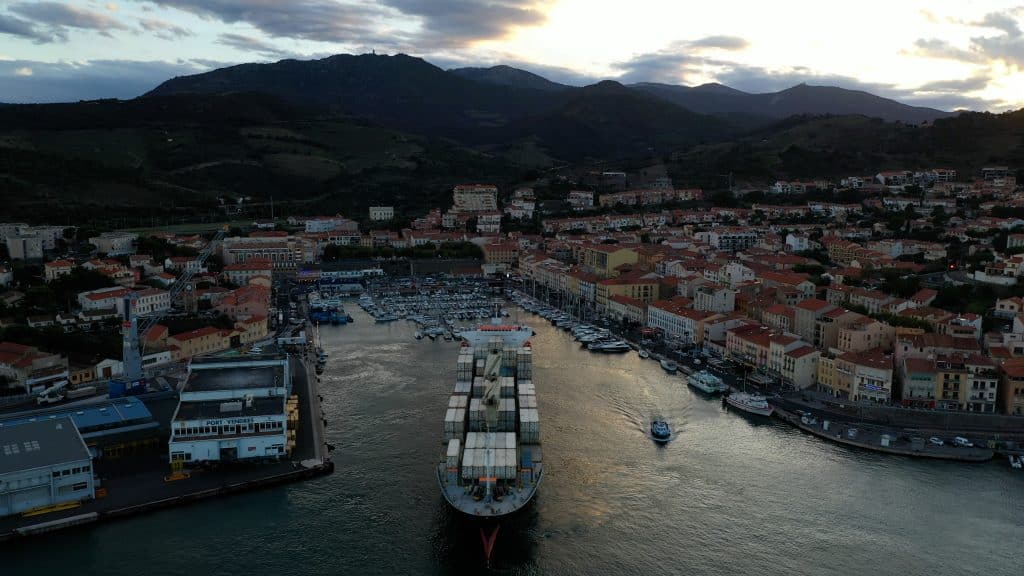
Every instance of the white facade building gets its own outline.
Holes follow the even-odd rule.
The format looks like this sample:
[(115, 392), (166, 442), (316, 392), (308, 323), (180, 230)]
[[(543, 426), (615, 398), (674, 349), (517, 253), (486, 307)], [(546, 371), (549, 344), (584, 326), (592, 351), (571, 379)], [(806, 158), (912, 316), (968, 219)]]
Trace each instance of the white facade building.
[(735, 309), (735, 299), (736, 291), (731, 289), (711, 286), (704, 286), (697, 289), (694, 295), (694, 309), (697, 310), (722, 313), (730, 312)]
[(458, 211), (472, 212), (491, 211), (497, 210), (497, 188), (492, 185), (459, 185), (454, 187), (453, 198), (453, 202), (454, 208)]
[(11, 260), (40, 260), (43, 258), (44, 244), (43, 238), (34, 234), (17, 234), (6, 237), (6, 245), (9, 256)]
[(137, 315), (145, 315), (168, 311), (171, 306), (169, 295), (167, 291), (154, 288), (147, 289), (135, 292), (135, 298), (133, 308)]
[(358, 223), (340, 216), (334, 217), (316, 217), (306, 220), (305, 225), (305, 232), (310, 233), (318, 233), (336, 231), (358, 231)]
[(212, 358), (200, 361), (194, 359), (189, 368), (189, 376), (172, 420), (169, 448), (171, 463), (181, 461), (186, 465), (210, 461), (224, 461), (278, 459), (287, 455), (289, 450), (286, 400), (291, 390), (289, 361), (285, 356), (243, 360), (242, 361)]
[(7, 425), (0, 424), (0, 517), (21, 513), (36, 508), (95, 498), (95, 488), (90, 452), (70, 417), (64, 417)]
[(137, 235), (132, 233), (108, 232), (97, 236), (89, 238), (89, 243), (94, 244), (99, 252), (112, 256), (131, 254), (135, 253), (135, 248), (134, 243), (137, 239)]
[(388, 221), (394, 218), (394, 206), (371, 206), (369, 209), (369, 217), (371, 221)]
[(123, 299), (131, 292), (127, 289), (122, 287), (111, 287), (98, 289), (80, 293), (77, 296), (79, 306), (84, 310), (116, 309), (118, 313), (123, 315), (124, 311)]

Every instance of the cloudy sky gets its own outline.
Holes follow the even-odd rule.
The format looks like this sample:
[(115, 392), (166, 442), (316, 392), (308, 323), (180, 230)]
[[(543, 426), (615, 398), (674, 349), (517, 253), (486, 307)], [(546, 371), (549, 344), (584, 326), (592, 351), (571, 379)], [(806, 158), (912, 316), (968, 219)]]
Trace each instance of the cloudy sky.
[(607, 78), (627, 82), (650, 81), (692, 85), (717, 81), (745, 91), (774, 91), (802, 82), (863, 89), (910, 103), (948, 109), (963, 108), (998, 111), (1024, 106), (1024, 6), (996, 0), (860, 0), (856, 2), (763, 1), (589, 0), (119, 0), (0, 0), (0, 102), (49, 102), (108, 97), (131, 98), (169, 78), (235, 63), (318, 58), (337, 53), (405, 53), (420, 56), (442, 67), (511, 64), (565, 83), (580, 85)]

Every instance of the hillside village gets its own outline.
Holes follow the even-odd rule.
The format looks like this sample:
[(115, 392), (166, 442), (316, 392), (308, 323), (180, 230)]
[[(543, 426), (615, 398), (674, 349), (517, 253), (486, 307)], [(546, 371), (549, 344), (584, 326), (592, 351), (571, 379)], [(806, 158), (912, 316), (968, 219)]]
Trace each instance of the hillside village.
[[(399, 226), (392, 206), (374, 206), (360, 219), (329, 215), (254, 222), (245, 229), (232, 229), (204, 264), (197, 256), (208, 247), (210, 236), (112, 231), (72, 241), (64, 227), (0, 224), (8, 261), (0, 270), (1, 371), (8, 394), (31, 392), (60, 377), (78, 383), (119, 374), (116, 357), (79, 358), (75, 350), (47, 350), (8, 336), (58, 330), (64, 333), (116, 333), (127, 301), (132, 301), (137, 315), (166, 315), (168, 320), (143, 333), (146, 366), (157, 366), (260, 340), (273, 329), (272, 284), (275, 275), (317, 280), (321, 263), (347, 257), (439, 257), (442, 247), (469, 247), (459, 253), (480, 256), (480, 266), (461, 273), (513, 276), (565, 303), (629, 324), (655, 329), (669, 342), (741, 361), (799, 389), (815, 387), (838, 397), (942, 410), (1024, 414), (1024, 291), (1017, 284), (1024, 271), (1024, 200), (1010, 168), (990, 167), (973, 176), (942, 168), (882, 172), (873, 176), (849, 176), (838, 181), (778, 182), (763, 190), (730, 190), (731, 206), (719, 205), (720, 194), (674, 187), (668, 177), (634, 178), (623, 172), (585, 173), (575, 180), (559, 177), (570, 189), (554, 199), (528, 185), (505, 192), (485, 183), (455, 186), (451, 206), (437, 207)], [(41, 305), (37, 296), (44, 287), (60, 287), (67, 300)], [(188, 283), (173, 302), (169, 295), (184, 277)], [(68, 292), (76, 283), (90, 288)]]

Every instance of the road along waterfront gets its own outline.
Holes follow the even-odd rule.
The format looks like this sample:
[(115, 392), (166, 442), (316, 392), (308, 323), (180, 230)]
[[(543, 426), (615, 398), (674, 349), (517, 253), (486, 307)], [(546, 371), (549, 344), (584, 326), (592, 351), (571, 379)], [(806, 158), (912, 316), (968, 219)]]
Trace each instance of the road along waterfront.
[[(533, 504), (499, 535), (492, 566), (505, 574), (804, 574), (1017, 575), (1024, 559), (1019, 543), (1024, 530), (1024, 474), (995, 463), (967, 464), (900, 458), (827, 443), (780, 422), (746, 418), (689, 389), (681, 376), (667, 375), (656, 362), (632, 354), (594, 355), (541, 318), (517, 311), (534, 329), (535, 375), (548, 476)], [(336, 469), (333, 475), (281, 488), (242, 495), (74, 532), (61, 541), (58, 555), (46, 537), (25, 542), (4, 564), (9, 574), (79, 572), (111, 574), (261, 573), (318, 574), (453, 574), (461, 570), (482, 571), (479, 535), (469, 531), (443, 500), (432, 475), (441, 445), (441, 425), (455, 370), (457, 342), (414, 340), (412, 323), (376, 324), (352, 304), (353, 325), (320, 328), (329, 360), (320, 385)], [(663, 416), (680, 436), (664, 448), (644, 435), (653, 416)]]

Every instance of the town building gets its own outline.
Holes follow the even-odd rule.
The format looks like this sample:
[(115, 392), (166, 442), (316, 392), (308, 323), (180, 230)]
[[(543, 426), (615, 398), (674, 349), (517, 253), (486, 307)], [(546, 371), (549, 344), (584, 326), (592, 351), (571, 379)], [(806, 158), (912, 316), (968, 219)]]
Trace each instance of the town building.
[(615, 244), (585, 244), (579, 258), (580, 266), (589, 273), (597, 275), (603, 278), (610, 278), (616, 275), (619, 267), (624, 265), (637, 263), (640, 255), (631, 247), (626, 247)]
[(91, 455), (71, 418), (61, 417), (20, 423), (12, 425), (0, 424), (0, 517), (26, 512), (33, 509), (95, 498), (95, 487)]
[(173, 335), (167, 338), (167, 345), (171, 348), (174, 361), (186, 360), (198, 355), (227, 350), (230, 346), (230, 337), (223, 330), (211, 326)]
[(133, 302), (132, 306), (135, 314), (141, 316), (165, 312), (170, 310), (171, 304), (168, 291), (155, 288), (147, 288), (133, 293), (132, 298)]
[(69, 367), (67, 358), (60, 355), (44, 352), (35, 347), (20, 344), (12, 342), (0, 342), (0, 373), (7, 381), (7, 388), (28, 394), (39, 392), (56, 383), (67, 380), (69, 376)]
[(620, 322), (625, 322), (642, 325), (646, 322), (647, 306), (643, 301), (626, 296), (617, 295), (613, 295), (608, 298), (607, 314), (613, 319)]
[(67, 260), (54, 260), (44, 264), (44, 278), (46, 282), (51, 282), (61, 277), (66, 276), (71, 274), (75, 268), (75, 263)]
[(394, 219), (394, 206), (371, 206), (369, 209), (369, 219), (374, 222), (383, 221), (389, 221)]
[(818, 363), (818, 383), (834, 396), (856, 400), (868, 400), (883, 403), (892, 401), (894, 363), (892, 355), (886, 354), (880, 350), (876, 349), (865, 352), (847, 352), (833, 358), (821, 357)]
[(135, 243), (138, 238), (138, 234), (122, 232), (106, 232), (96, 236), (88, 238), (90, 243), (96, 246), (97, 251), (108, 256), (118, 256), (131, 254), (135, 252)]
[(456, 211), (463, 212), (486, 212), (498, 210), (497, 201), (497, 188), (492, 185), (473, 184), (469, 185), (456, 185), (453, 192), (453, 206)]
[(264, 355), (243, 359), (208, 358), (201, 361), (194, 360), (190, 363), (188, 379), (180, 395), (180, 401), (172, 419), (169, 452), (172, 465), (179, 462), (186, 466), (215, 461), (226, 462), (256, 460), (276, 460), (287, 456), (290, 447), (286, 403), (292, 389), (289, 361), (286, 356)]
[(259, 277), (272, 277), (273, 269), (273, 264), (270, 260), (255, 258), (241, 262), (225, 266), (223, 273), (225, 277), (229, 282), (238, 286), (245, 286), (253, 279)]
[(44, 255), (44, 246), (45, 240), (40, 236), (36, 234), (16, 234), (6, 237), (6, 246), (8, 255), (11, 260), (36, 261), (42, 260)]
[(735, 310), (736, 300), (736, 291), (729, 288), (712, 285), (697, 288), (694, 295), (694, 309), (700, 311), (723, 313), (730, 312)]
[(358, 231), (358, 224), (350, 219), (339, 216), (320, 216), (310, 218), (305, 221), (305, 232), (310, 233), (317, 233), (339, 231), (344, 231), (353, 232)]
[(128, 288), (120, 287), (108, 287), (82, 292), (77, 295), (78, 304), (82, 310), (88, 311), (93, 310), (115, 310), (120, 314), (124, 315), (124, 300), (131, 292)]
[(1024, 357), (1016, 357), (1004, 361), (1001, 366), (1000, 390), (998, 394), (1002, 401), (1002, 408), (1005, 413), (1013, 415), (1024, 415)]
[(304, 264), (313, 263), (315, 256), (315, 248), (312, 242), (301, 238), (288, 236), (284, 237), (251, 238), (241, 237), (225, 238), (221, 245), (222, 258), (225, 266), (257, 259), (271, 262), (274, 272), (287, 273), (297, 272)]
[(587, 191), (573, 190), (568, 193), (567, 201), (574, 211), (583, 211), (592, 209), (594, 205), (594, 195), (592, 191)]

